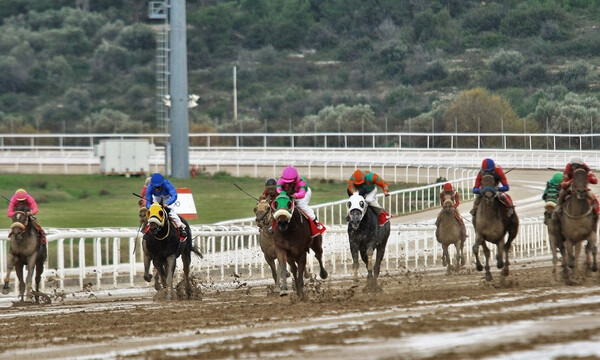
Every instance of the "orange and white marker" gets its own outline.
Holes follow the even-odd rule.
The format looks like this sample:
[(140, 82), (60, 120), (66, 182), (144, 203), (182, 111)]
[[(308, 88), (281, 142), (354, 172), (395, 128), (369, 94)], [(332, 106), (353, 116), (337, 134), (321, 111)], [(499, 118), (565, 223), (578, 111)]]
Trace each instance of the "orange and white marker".
[(177, 201), (173, 205), (174, 210), (182, 217), (188, 219), (193, 219), (197, 218), (197, 213), (194, 201), (193, 196), (189, 188), (177, 188)]

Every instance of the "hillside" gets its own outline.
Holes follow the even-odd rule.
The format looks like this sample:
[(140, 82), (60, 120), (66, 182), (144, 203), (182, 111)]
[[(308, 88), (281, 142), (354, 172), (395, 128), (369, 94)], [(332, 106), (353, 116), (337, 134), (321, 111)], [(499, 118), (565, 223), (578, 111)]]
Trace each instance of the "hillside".
[[(599, 102), (600, 29), (597, 25), (600, 1), (562, 0), (549, 1), (377, 0), (248, 0), (228, 1), (187, 1), (189, 91), (200, 96), (199, 106), (190, 110), (190, 132), (372, 131), (515, 131), (596, 132), (600, 127)], [(0, 36), (0, 132), (158, 132), (155, 109), (156, 93), (155, 65), (157, 21), (147, 17), (147, 3), (130, 0), (81, 0), (43, 1), (11, 0), (4, 4)], [(238, 121), (233, 121), (233, 67), (237, 67)]]

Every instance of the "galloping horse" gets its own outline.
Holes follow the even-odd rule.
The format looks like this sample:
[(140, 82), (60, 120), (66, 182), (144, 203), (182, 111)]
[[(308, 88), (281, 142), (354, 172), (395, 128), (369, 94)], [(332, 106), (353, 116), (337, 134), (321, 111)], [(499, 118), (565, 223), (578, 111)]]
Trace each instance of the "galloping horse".
[[(492, 277), (489, 264), (490, 250), (486, 245), (486, 241), (497, 245), (497, 269), (503, 269), (502, 275), (506, 277), (509, 273), (509, 253), (511, 248), (512, 242), (518, 233), (519, 221), (515, 212), (512, 217), (508, 217), (506, 207), (499, 198), (499, 194), (495, 188), (495, 180), (491, 174), (482, 175), (481, 190), (482, 199), (477, 209), (475, 227), (476, 237), (473, 249), (476, 261), (476, 267), (478, 271), (482, 271), (483, 267), (479, 258), (479, 246), (481, 246), (486, 260), (485, 269), (487, 281), (491, 281)], [(505, 236), (508, 232), (508, 238), (505, 243)]]
[(276, 287), (279, 287), (277, 268), (275, 261), (277, 258), (273, 236), (268, 230), (271, 227), (273, 219), (270, 204), (265, 200), (260, 200), (254, 209), (256, 223), (259, 225), (260, 230), (259, 239), (259, 243), (265, 259), (271, 270), (273, 279)]
[[(354, 272), (354, 281), (358, 282), (358, 268), (359, 268), (358, 255), (359, 251), (361, 258), (367, 267), (367, 288), (377, 290), (377, 279), (379, 275), (381, 262), (383, 258), (390, 233), (390, 225), (389, 221), (379, 227), (379, 217), (360, 194), (354, 193), (349, 199), (347, 203), (347, 210), (348, 230), (350, 249), (353, 261), (352, 267)], [(373, 255), (376, 249), (377, 252), (375, 261), (373, 264)]]
[(161, 286), (167, 290), (167, 300), (173, 300), (173, 279), (176, 266), (176, 259), (181, 255), (183, 264), (184, 284), (187, 297), (190, 298), (192, 294), (192, 290), (189, 275), (192, 251), (202, 258), (202, 254), (198, 250), (192, 243), (192, 236), (190, 226), (185, 219), (181, 219), (185, 225), (188, 236), (181, 248), (177, 227), (171, 222), (165, 209), (155, 201), (147, 211), (146, 216), (148, 223), (148, 229), (143, 238), (144, 268), (144, 279), (148, 282), (152, 281), (152, 276), (149, 271), (151, 261), (157, 271), (158, 276), (155, 280), (155, 288), (158, 292), (161, 288)]
[[(546, 201), (544, 208), (544, 223), (547, 227), (549, 241), (549, 245), (552, 253), (553, 273), (556, 273), (558, 261), (558, 253), (560, 250), (560, 246), (562, 243), (557, 241), (557, 237), (555, 233), (554, 228), (553, 214), (556, 208), (557, 204), (551, 201)], [(560, 239), (563, 236), (559, 236)]]
[[(14, 266), (19, 282), (19, 294), (22, 302), (24, 299), (24, 294), (26, 289), (26, 295), (28, 299), (32, 297), (32, 291), (35, 295), (36, 303), (39, 303), (39, 287), (41, 278), (44, 268), (44, 263), (47, 257), (47, 252), (46, 247), (41, 247), (41, 237), (31, 222), (29, 216), (25, 211), (16, 211), (12, 219), (13, 221), (9, 235), (10, 241), (10, 248), (8, 260), (7, 271), (2, 292), (6, 295), (9, 291), (10, 274)], [(34, 293), (32, 289), (32, 280), (34, 268), (36, 273), (35, 278), (36, 286)], [(26, 281), (23, 280), (23, 269), (25, 265), (27, 268), (27, 274)]]
[(557, 230), (555, 235), (559, 241), (562, 255), (563, 275), (566, 279), (568, 276), (568, 267), (575, 270), (577, 266), (577, 259), (579, 251), (575, 251), (575, 246), (579, 244), (582, 240), (587, 240), (586, 250), (587, 260), (587, 268), (593, 271), (598, 271), (597, 260), (597, 235), (596, 231), (598, 216), (594, 213), (593, 208), (588, 199), (588, 191), (587, 186), (588, 182), (586, 170), (580, 168), (575, 170), (573, 174), (573, 178), (572, 187), (574, 194), (568, 197), (562, 206), (562, 216), (553, 216), (555, 228)]
[(271, 204), (272, 208), (274, 212), (273, 216), (277, 223), (273, 230), (275, 249), (278, 261), (280, 265), (279, 270), (279, 277), (281, 285), (280, 290), (280, 296), (285, 296), (289, 294), (287, 287), (286, 268), (283, 264), (289, 264), (296, 287), (297, 295), (304, 299), (303, 289), (304, 285), (303, 275), (306, 267), (306, 259), (309, 249), (313, 250), (320, 267), (320, 278), (326, 279), (328, 274), (323, 266), (322, 259), (322, 237), (320, 234), (311, 238), (311, 225), (312, 221), (294, 207), (294, 202), (283, 191)]
[(455, 202), (451, 194), (444, 194), (442, 201), (443, 206), (438, 216), (436, 223), (436, 230), (435, 235), (437, 240), (442, 246), (443, 251), (442, 258), (443, 265), (447, 267), (447, 272), (452, 269), (449, 252), (449, 246), (453, 244), (456, 250), (455, 271), (465, 264), (465, 260), (463, 250), (466, 237), (466, 230), (463, 225), (459, 220), (460, 215), (454, 207)]

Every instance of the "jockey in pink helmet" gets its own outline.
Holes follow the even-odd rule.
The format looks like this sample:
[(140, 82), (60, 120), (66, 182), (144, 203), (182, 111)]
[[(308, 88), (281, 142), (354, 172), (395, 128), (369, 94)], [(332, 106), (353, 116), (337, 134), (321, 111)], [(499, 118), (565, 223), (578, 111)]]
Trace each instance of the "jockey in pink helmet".
[(277, 181), (276, 190), (278, 194), (284, 191), (290, 198), (294, 200), (296, 206), (312, 219), (318, 230), (323, 230), (323, 225), (317, 220), (316, 215), (312, 208), (308, 205), (311, 198), (312, 192), (310, 188), (307, 185), (305, 178), (300, 176), (296, 168), (291, 166), (290, 166), (283, 169), (281, 177)]

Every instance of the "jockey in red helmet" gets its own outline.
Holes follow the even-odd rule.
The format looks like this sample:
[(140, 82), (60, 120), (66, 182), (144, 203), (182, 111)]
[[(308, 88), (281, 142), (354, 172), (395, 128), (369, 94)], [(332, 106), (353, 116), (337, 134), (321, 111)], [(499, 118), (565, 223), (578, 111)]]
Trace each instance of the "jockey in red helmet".
[[(457, 209), (460, 203), (458, 191), (453, 187), (451, 183), (447, 182), (442, 187), (442, 189), (439, 195), (440, 197), (440, 204), (443, 208), (443, 203), (446, 196), (452, 196), (454, 203), (453, 208), (456, 210), (454, 215), (458, 222), (462, 232), (466, 235), (466, 229), (463, 218), (459, 213)], [(436, 220), (436, 226), (438, 226), (441, 220), (442, 214), (443, 214), (441, 210)]]
[[(563, 173), (563, 179), (557, 205), (559, 214), (562, 210), (562, 205), (567, 195), (571, 193), (571, 186), (573, 179), (573, 172), (580, 167), (587, 171), (588, 179), (588, 183), (593, 184), (597, 184), (598, 180), (581, 156), (572, 156)], [(600, 212), (600, 205), (597, 198), (593, 192), (588, 188), (587, 194), (596, 215)]]
[(273, 178), (268, 178), (265, 182), (265, 188), (259, 197), (259, 200), (265, 200), (270, 204), (277, 196), (278, 195), (277, 190), (277, 180)]
[(476, 178), (473, 193), (477, 195), (474, 204), (473, 208), (470, 213), (475, 217), (478, 206), (481, 200), (480, 188), (483, 174), (489, 174), (494, 177), (495, 185), (500, 193), (499, 195), (502, 201), (507, 207), (507, 214), (510, 219), (514, 214), (514, 207), (511, 197), (505, 192), (509, 191), (509, 185), (505, 174), (502, 168), (489, 158), (483, 160), (481, 168)]

